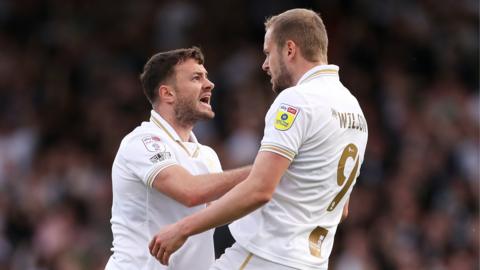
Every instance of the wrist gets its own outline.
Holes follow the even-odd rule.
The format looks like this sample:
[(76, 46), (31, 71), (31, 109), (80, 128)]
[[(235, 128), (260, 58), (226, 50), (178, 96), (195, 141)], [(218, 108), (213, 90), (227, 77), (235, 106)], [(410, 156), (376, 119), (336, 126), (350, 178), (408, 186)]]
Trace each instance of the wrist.
[(182, 237), (186, 239), (192, 235), (191, 226), (190, 226), (188, 221), (188, 217), (184, 218), (179, 221), (178, 222), (179, 232)]

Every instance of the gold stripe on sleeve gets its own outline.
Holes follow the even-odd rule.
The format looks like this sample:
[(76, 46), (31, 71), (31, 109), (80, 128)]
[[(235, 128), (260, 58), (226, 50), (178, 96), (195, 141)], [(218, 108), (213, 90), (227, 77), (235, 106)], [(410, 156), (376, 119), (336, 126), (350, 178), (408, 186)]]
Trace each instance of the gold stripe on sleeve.
[(149, 174), (146, 181), (147, 185), (151, 188), (153, 186), (153, 182), (158, 173), (162, 170), (170, 166), (177, 164), (177, 163), (172, 161), (170, 162), (169, 162), (154, 168)]
[(291, 160), (293, 160), (296, 154), (294, 152), (287, 149), (282, 148), (275, 145), (262, 145), (259, 150), (260, 151), (265, 151), (274, 152), (283, 156)]

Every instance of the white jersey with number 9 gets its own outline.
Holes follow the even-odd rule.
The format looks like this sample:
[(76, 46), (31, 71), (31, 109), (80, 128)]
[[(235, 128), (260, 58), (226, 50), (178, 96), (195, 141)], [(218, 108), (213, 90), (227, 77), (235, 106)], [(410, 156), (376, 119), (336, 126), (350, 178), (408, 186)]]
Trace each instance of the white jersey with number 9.
[(256, 255), (280, 264), (302, 269), (327, 269), (329, 256), (331, 252), (337, 227), (341, 219), (343, 207), (348, 199), (360, 171), (360, 167), (363, 161), (368, 135), (366, 120), (357, 100), (339, 80), (338, 67), (333, 65), (326, 65), (313, 68), (302, 77), (297, 85), (283, 91), (276, 99), (266, 114), (264, 136), (260, 151), (269, 151), (283, 156), (291, 161), (290, 167), (283, 176), (274, 193), (271, 201), (251, 214), (231, 224), (230, 229), (237, 243)]

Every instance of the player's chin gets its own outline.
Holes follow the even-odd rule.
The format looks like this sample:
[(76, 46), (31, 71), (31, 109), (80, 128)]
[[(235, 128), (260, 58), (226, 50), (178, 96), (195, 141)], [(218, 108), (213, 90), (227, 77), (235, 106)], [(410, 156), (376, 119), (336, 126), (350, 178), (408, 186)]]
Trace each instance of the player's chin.
[(272, 91), (277, 94), (281, 92), (283, 90), (279, 88), (277, 84), (273, 83), (272, 86)]
[(272, 91), (277, 94), (279, 94), (284, 90), (289, 87), (290, 86), (288, 86), (273, 82), (272, 85)]
[(212, 109), (208, 110), (205, 110), (205, 109), (201, 111), (200, 112), (201, 118), (205, 120), (211, 119), (214, 118), (215, 114)]
[(208, 118), (211, 119), (215, 117), (215, 113), (211, 110), (210, 110), (207, 115)]

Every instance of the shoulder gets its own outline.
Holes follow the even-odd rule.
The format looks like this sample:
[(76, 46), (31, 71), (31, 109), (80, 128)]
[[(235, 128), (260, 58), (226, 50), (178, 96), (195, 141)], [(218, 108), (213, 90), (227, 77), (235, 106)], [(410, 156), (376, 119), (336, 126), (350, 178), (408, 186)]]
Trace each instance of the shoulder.
[(299, 86), (294, 86), (286, 89), (281, 92), (276, 98), (272, 104), (270, 108), (270, 113), (274, 113), (279, 111), (287, 111), (295, 115), (302, 110), (305, 114), (305, 110), (308, 110), (309, 105), (309, 101), (302, 92), (302, 88), (300, 84)]
[(276, 98), (272, 105), (276, 108), (278, 108), (281, 104), (285, 104), (299, 108), (307, 106), (309, 104), (308, 97), (307, 99), (303, 90), (304, 86), (302, 85), (297, 85), (299, 86), (294, 86), (286, 89), (281, 92)]
[(157, 129), (151, 128), (147, 125), (143, 125), (138, 127), (124, 137), (122, 141), (120, 146), (120, 150), (129, 152), (128, 151), (132, 150), (137, 149), (138, 146), (143, 146), (147, 150), (151, 152), (156, 152), (160, 150), (161, 146), (166, 143), (166, 138)]
[(297, 85), (288, 88), (284, 90), (279, 94), (275, 100), (280, 100), (282, 101), (294, 99), (293, 100), (303, 99), (303, 96), (301, 92), (302, 86), (303, 85)]

